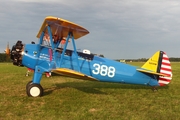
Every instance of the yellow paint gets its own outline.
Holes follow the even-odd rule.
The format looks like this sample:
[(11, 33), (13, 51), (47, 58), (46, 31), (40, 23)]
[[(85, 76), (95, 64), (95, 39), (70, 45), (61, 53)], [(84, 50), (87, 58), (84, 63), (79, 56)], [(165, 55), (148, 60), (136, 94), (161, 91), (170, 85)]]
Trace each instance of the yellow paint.
[(141, 68), (149, 70), (155, 72), (157, 72), (158, 63), (159, 59), (160, 51), (158, 51), (147, 61)]
[(71, 32), (73, 33), (74, 39), (77, 39), (89, 33), (89, 31), (84, 28), (83, 27), (79, 25), (64, 19), (51, 16), (49, 16), (45, 18), (43, 23), (37, 35), (37, 38), (40, 38), (41, 34), (44, 31), (45, 33), (49, 33), (48, 32), (47, 28), (45, 31), (44, 30), (45, 28), (48, 24), (49, 21), (50, 23), (50, 24), (52, 35), (57, 35), (62, 38), (63, 37), (67, 37), (68, 33)]
[(57, 68), (59, 69), (55, 69), (51, 71), (54, 72), (54, 73), (66, 76), (73, 77), (81, 79), (94, 80), (92, 81), (96, 80), (98, 80), (90, 76), (88, 76), (84, 74), (70, 69), (64, 68)]

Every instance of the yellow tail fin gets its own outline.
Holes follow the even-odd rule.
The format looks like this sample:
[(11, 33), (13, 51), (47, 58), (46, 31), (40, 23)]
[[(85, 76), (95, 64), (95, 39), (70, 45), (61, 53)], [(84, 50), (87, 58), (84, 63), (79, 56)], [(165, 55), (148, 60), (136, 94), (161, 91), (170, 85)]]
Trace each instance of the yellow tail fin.
[(153, 71), (153, 72), (157, 72), (159, 59), (160, 55), (160, 51), (158, 51), (150, 58), (149, 59), (141, 68), (147, 69)]

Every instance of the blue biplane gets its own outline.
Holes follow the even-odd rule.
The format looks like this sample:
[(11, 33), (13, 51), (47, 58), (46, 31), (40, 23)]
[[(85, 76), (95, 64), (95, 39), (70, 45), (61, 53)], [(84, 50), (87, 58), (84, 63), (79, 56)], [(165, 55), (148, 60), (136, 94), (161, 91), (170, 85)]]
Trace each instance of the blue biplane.
[[(157, 86), (162, 86), (167, 84), (171, 82), (172, 76), (172, 72), (170, 62), (168, 57), (165, 52), (161, 51), (157, 51), (142, 67), (137, 67), (111, 60), (91, 54), (89, 51), (85, 52), (78, 52), (76, 48), (75, 40), (86, 35), (90, 32), (82, 27), (70, 21), (55, 17), (51, 16), (45, 17), (45, 19), (36, 37), (40, 39), (38, 44), (23, 44), (20, 40), (14, 45), (10, 52), (12, 61), (14, 65), (20, 66), (24, 66), (34, 70), (34, 75), (31, 81), (27, 83), (26, 87), (26, 91), (28, 96), (37, 97), (43, 95), (43, 89), (40, 84), (43, 73), (48, 72), (53, 72), (62, 75), (79, 78), (86, 80), (98, 81), (105, 82), (111, 82), (133, 84), (139, 84), (148, 86), (152, 86), (155, 90)], [(66, 48), (70, 40), (73, 46), (73, 50), (68, 49)], [(65, 36), (65, 43), (63, 47), (59, 47)]]

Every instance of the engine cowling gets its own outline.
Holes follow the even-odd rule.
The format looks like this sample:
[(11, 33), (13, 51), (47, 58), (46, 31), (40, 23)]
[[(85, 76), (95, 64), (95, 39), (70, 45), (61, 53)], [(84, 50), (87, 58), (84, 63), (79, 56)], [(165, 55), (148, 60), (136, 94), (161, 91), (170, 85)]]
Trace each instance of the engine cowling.
[(17, 42), (12, 48), (10, 54), (11, 54), (11, 58), (13, 62), (13, 65), (22, 66), (23, 66), (22, 63), (22, 53), (24, 49), (24, 44), (23, 46), (22, 41), (17, 41)]

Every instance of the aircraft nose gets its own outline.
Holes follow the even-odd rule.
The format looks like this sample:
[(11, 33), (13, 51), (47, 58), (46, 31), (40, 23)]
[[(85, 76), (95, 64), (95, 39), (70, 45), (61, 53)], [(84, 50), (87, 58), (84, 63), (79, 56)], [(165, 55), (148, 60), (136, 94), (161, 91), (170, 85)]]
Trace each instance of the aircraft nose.
[(24, 44), (23, 46), (22, 41), (17, 41), (17, 43), (12, 47), (11, 52), (11, 58), (13, 62), (13, 65), (22, 66), (23, 66), (22, 63), (22, 56), (24, 48)]

